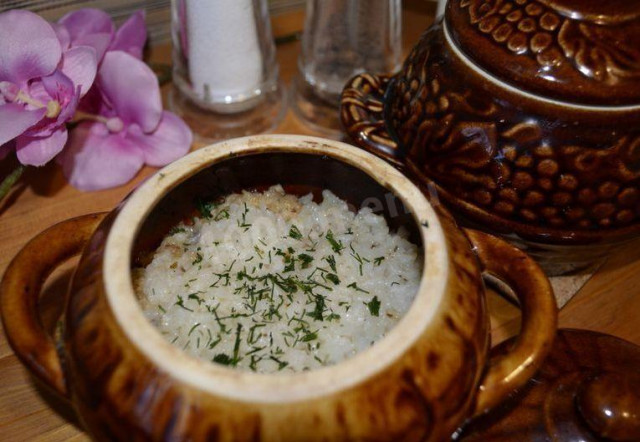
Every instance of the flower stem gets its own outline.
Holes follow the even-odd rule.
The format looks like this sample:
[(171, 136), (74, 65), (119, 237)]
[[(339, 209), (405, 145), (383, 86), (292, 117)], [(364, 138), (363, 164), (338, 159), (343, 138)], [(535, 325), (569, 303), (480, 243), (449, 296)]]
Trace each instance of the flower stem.
[(83, 120), (89, 120), (94, 121), (101, 122), (106, 124), (108, 122), (108, 118), (98, 115), (91, 114), (81, 111), (77, 110), (74, 115), (72, 121), (75, 122), (79, 122)]
[(4, 179), (0, 184), (0, 202), (5, 198), (15, 183), (16, 183), (23, 173), (25, 169), (24, 165), (20, 164), (6, 177)]

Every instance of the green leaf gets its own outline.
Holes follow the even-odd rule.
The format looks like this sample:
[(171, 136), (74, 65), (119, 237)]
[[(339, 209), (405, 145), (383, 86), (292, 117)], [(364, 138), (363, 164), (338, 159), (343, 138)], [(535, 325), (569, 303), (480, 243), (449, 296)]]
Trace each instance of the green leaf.
[(214, 362), (225, 365), (229, 365), (233, 362), (232, 358), (228, 356), (229, 355), (222, 353), (218, 353), (220, 354), (215, 355), (213, 359), (213, 363)]
[(374, 296), (370, 302), (364, 304), (367, 305), (371, 315), (374, 316), (378, 317), (379, 315), (379, 311), (381, 303), (377, 297), (378, 296)]
[(325, 237), (330, 244), (335, 253), (341, 254), (341, 252), (344, 248), (344, 246), (341, 241), (337, 241), (334, 236), (332, 231), (330, 230), (329, 229)]
[(296, 225), (292, 225), (289, 232), (289, 236), (297, 240), (301, 239), (303, 236), (302, 234)]

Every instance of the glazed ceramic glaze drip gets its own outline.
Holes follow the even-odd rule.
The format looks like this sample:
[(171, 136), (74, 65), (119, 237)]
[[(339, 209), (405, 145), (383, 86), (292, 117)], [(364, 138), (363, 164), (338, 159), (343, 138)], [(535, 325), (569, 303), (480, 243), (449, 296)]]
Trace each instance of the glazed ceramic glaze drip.
[(189, 60), (189, 72), (194, 91), (199, 98), (207, 102), (222, 102), (229, 101), (235, 96), (241, 95), (252, 96), (254, 90), (259, 88), (262, 78), (262, 68), (263, 62), (255, 24), (253, 0), (211, 1), (186, 0), (186, 22)]

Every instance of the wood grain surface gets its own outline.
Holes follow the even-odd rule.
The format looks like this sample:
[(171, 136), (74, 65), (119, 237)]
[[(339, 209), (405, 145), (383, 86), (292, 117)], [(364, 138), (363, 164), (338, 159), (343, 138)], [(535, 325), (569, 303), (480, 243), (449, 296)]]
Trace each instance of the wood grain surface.
[[(115, 189), (90, 193), (83, 193), (67, 185), (58, 165), (51, 164), (42, 168), (29, 170), (5, 202), (0, 204), (0, 273), (3, 273), (10, 261), (27, 241), (48, 226), (73, 216), (112, 209), (142, 180), (155, 170), (150, 168), (143, 169), (132, 183)], [(640, 345), (640, 327), (637, 322), (640, 311), (640, 241), (614, 254), (560, 313), (560, 326), (594, 330), (612, 334)], [(70, 406), (58, 400), (34, 382), (13, 354), (2, 332), (0, 336), (0, 441), (75, 441), (88, 439)], [(428, 2), (406, 1), (404, 6), (403, 23), (405, 48), (409, 49), (432, 21), (434, 5)], [(518, 310), (497, 296), (488, 296), (492, 315), (493, 341), (498, 342), (516, 333), (519, 327)], [(51, 325), (60, 306), (73, 263), (69, 263), (50, 278), (41, 303), (45, 322)], [(283, 79), (288, 84), (295, 73), (299, 42), (291, 42), (278, 46), (278, 59)], [(316, 134), (301, 125), (289, 112), (276, 133)], [(170, 47), (159, 47), (151, 50), (147, 60), (170, 64)], [(274, 28), (295, 28), (295, 24), (281, 18)], [(10, 160), (0, 163), (0, 176), (4, 176), (11, 167)]]

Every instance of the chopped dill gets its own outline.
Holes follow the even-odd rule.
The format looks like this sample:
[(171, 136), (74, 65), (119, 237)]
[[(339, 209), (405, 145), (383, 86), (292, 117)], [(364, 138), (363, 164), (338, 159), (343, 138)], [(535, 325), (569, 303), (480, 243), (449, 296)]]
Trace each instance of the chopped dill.
[(332, 255), (330, 255), (322, 259), (326, 260), (333, 272), (337, 272), (336, 268), (336, 264), (335, 257)]
[(293, 224), (290, 229), (289, 232), (289, 236), (294, 239), (298, 240), (302, 239), (303, 236), (298, 227), (294, 224)]
[(178, 301), (176, 301), (174, 305), (176, 305), (188, 311), (192, 312), (195, 311), (189, 308), (184, 305), (184, 301), (182, 297), (178, 295), (178, 297), (177, 295)]
[(233, 361), (233, 359), (226, 354), (222, 353), (218, 353), (220, 354), (216, 354), (212, 360), (212, 361), (223, 365), (228, 365), (226, 366), (232, 365)]
[(201, 216), (206, 219), (211, 219), (212, 217), (211, 211), (217, 206), (217, 204), (213, 202), (206, 202), (201, 199), (197, 199), (196, 202), (196, 207)]
[(379, 315), (379, 311), (381, 303), (380, 302), (377, 296), (375, 296), (368, 302), (364, 304), (368, 307), (368, 309), (372, 316), (374, 316), (378, 317)]
[(336, 274), (330, 273), (328, 273), (323, 276), (326, 278), (326, 279), (332, 282), (336, 285), (340, 284), (340, 280)]
[(301, 268), (304, 269), (309, 268), (314, 259), (312, 256), (305, 253), (302, 253), (298, 255), (298, 259), (299, 259), (301, 264)]
[(363, 289), (359, 287), (358, 287), (356, 282), (354, 282), (346, 286), (349, 288), (352, 288), (357, 291), (360, 292), (369, 294), (369, 292), (368, 291)]
[(191, 335), (197, 328), (198, 327), (202, 324), (199, 323), (197, 323), (193, 326), (192, 326), (187, 335), (187, 336), (191, 336)]
[(341, 254), (341, 252), (344, 248), (344, 246), (341, 241), (337, 241), (334, 236), (332, 231), (328, 230), (325, 236), (325, 237), (330, 244), (335, 253)]

